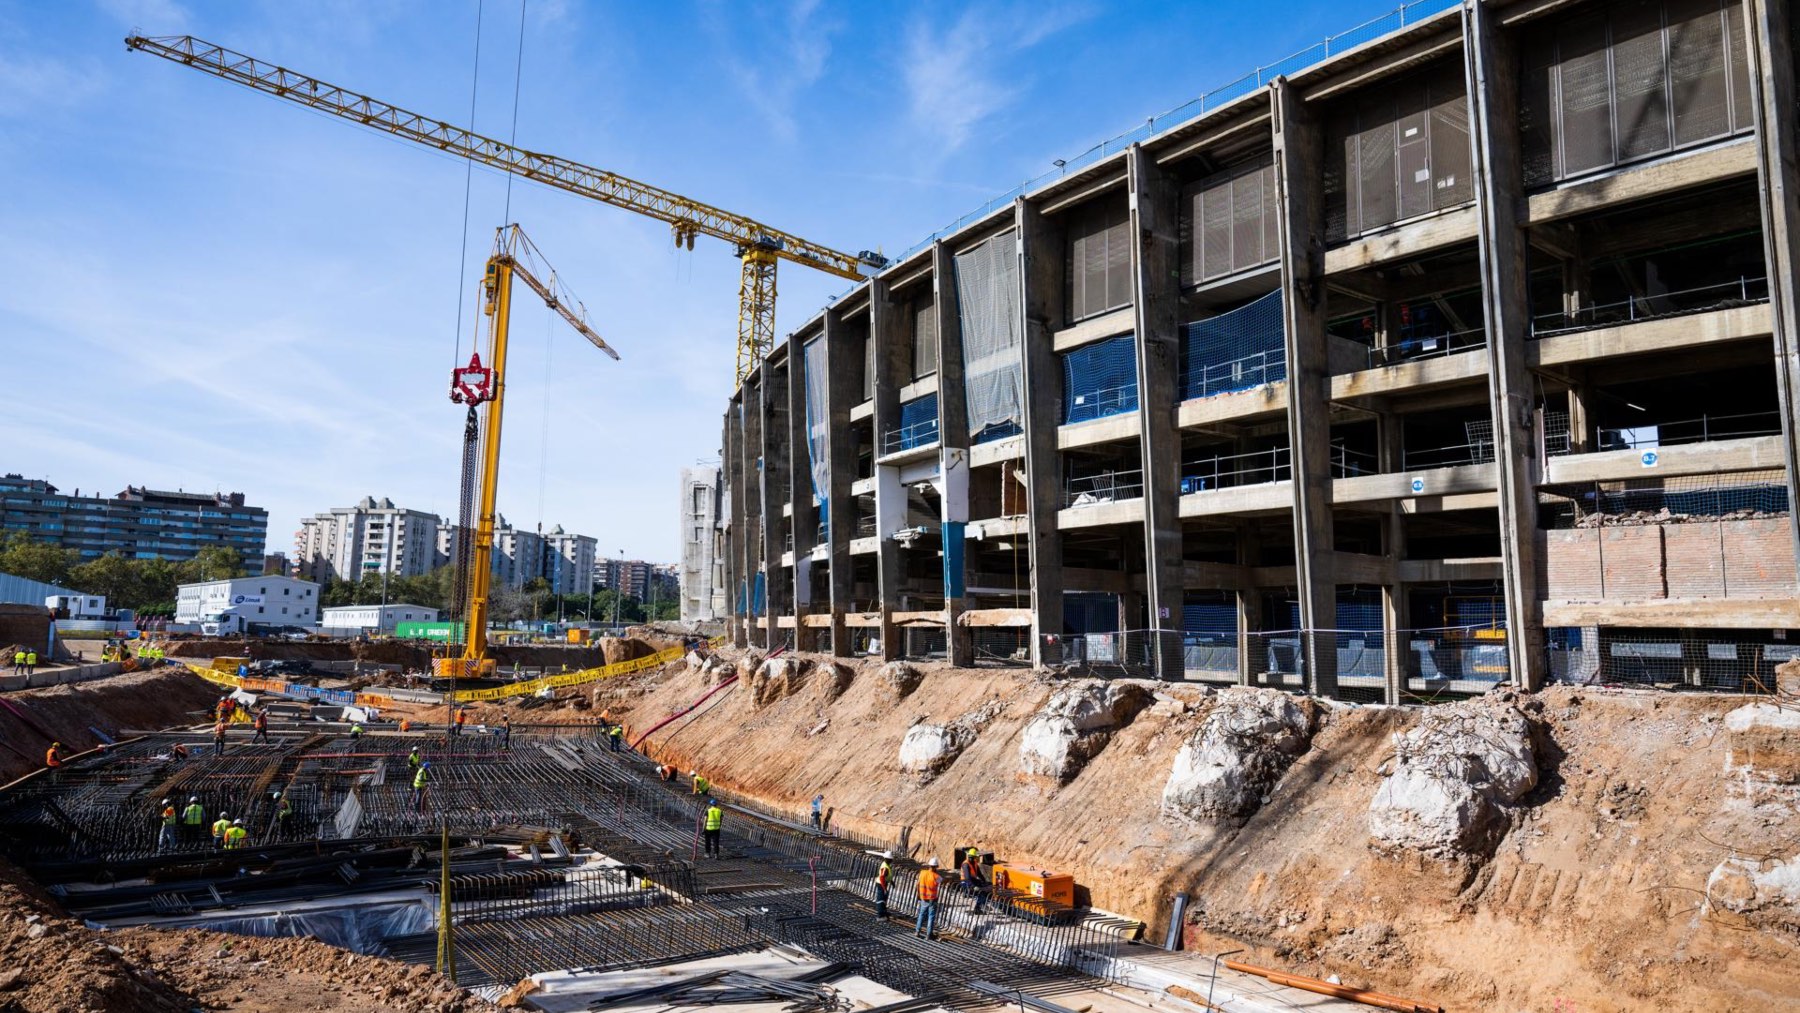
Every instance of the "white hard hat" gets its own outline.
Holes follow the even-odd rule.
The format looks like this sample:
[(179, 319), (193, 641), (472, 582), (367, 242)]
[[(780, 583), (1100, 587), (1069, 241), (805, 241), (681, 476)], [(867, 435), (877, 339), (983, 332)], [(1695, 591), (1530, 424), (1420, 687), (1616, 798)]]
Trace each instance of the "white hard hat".
[(197, 802), (197, 797), (193, 796), (189, 798), (190, 803)]
[(934, 868), (939, 866), (939, 861), (936, 857), (932, 857), (928, 860), (927, 865)]
[(893, 852), (890, 850), (886, 850), (879, 852), (879, 856), (887, 860), (890, 860), (894, 858)]
[(241, 819), (235, 819), (231, 822), (233, 826), (241, 826), (242, 822)]
[(698, 776), (698, 772), (696, 768), (696, 770), (690, 770), (690, 776)]
[(172, 803), (172, 799), (166, 798), (162, 801), (164, 805), (168, 805)]

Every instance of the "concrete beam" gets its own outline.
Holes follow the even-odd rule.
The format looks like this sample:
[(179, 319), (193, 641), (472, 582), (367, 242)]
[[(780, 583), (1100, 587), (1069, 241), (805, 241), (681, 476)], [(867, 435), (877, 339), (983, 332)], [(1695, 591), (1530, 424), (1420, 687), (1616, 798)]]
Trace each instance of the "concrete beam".
[[(1712, 147), (1578, 181), (1525, 198), (1520, 191), (1511, 195), (1507, 206), (1516, 211), (1506, 219), (1534, 226), (1601, 210), (1614, 209), (1624, 203), (1656, 197), (1754, 175), (1758, 169), (1753, 139), (1743, 138)], [(1516, 81), (1506, 83), (1516, 94)], [(1510, 46), (1511, 38), (1501, 41)]]
[(1052, 337), (1052, 349), (1059, 354), (1079, 347), (1133, 332), (1137, 325), (1137, 309), (1134, 305), (1082, 320), (1066, 328), (1056, 331)]
[[(1143, 423), (1137, 410), (1093, 420), (1055, 427), (1057, 447), (1064, 450), (1135, 439), (1139, 438)], [(1150, 403), (1144, 399), (1140, 380), (1140, 403)], [(1168, 413), (1172, 425), (1173, 415), (1172, 408)]]
[(1292, 509), (1294, 494), (1291, 481), (1279, 481), (1185, 494), (1179, 497), (1179, 516), (1184, 519), (1248, 513), (1277, 513)]
[(1578, 627), (1593, 626), (1746, 629), (1792, 629), (1800, 626), (1800, 599), (1788, 597), (1763, 600), (1749, 599), (1664, 599), (1629, 602), (1587, 602), (1547, 601), (1543, 606), (1545, 625), (1556, 627)]
[(1025, 455), (1023, 436), (1015, 436), (970, 446), (969, 451), (971, 468), (994, 465), (1006, 460), (1022, 460)]
[(1542, 686), (1545, 676), (1544, 640), (1540, 604), (1542, 597), (1536, 517), (1537, 442), (1534, 388), (1526, 359), (1531, 314), (1528, 292), (1528, 242), (1516, 210), (1524, 203), (1519, 118), (1520, 64), (1515, 37), (1501, 31), (1493, 5), (1476, 3), (1463, 6), (1464, 54), (1471, 108), (1473, 168), (1481, 217), (1479, 245), (1485, 322), (1490, 359), (1489, 388), (1495, 440), (1496, 471), (1509, 643), (1510, 678), (1515, 685), (1532, 691)]
[[(1497, 483), (1494, 464), (1474, 464), (1333, 479), (1333, 502), (1339, 505), (1406, 499), (1421, 495), (1436, 496), (1491, 492), (1496, 489)], [(1423, 484), (1416, 493), (1411, 486), (1415, 480)]]
[(1244, 391), (1233, 392), (1181, 402), (1177, 407), (1177, 426), (1184, 429), (1255, 420), (1271, 420), (1286, 414), (1288, 407), (1288, 383), (1284, 381)]
[(1331, 397), (1334, 402), (1351, 402), (1362, 399), (1402, 394), (1410, 394), (1442, 387), (1470, 384), (1486, 377), (1489, 361), (1486, 349), (1477, 349), (1426, 360), (1404, 362), (1339, 375), (1331, 377)]
[[(1294, 479), (1291, 484), (1301, 625), (1309, 632), (1336, 628), (1336, 582), (1330, 560), (1334, 541), (1330, 466), (1329, 353), (1326, 331), (1326, 295), (1324, 286), (1323, 129), (1314, 110), (1300, 99), (1285, 76), (1270, 86), (1288, 388), (1288, 418)], [(1323, 637), (1304, 636), (1309, 691), (1322, 696), (1337, 695), (1336, 649), (1322, 649)]]
[(1397, 261), (1477, 241), (1478, 212), (1472, 204), (1399, 225), (1378, 233), (1361, 237), (1325, 251), (1324, 272), (1331, 275), (1390, 265)]
[(1771, 305), (1749, 305), (1707, 312), (1549, 336), (1530, 342), (1526, 351), (1528, 366), (1547, 368), (1628, 356), (1689, 349), (1710, 344), (1768, 337), (1773, 329)]
[(1144, 523), (1146, 518), (1145, 500), (1141, 496), (1129, 499), (1062, 509), (1055, 513), (1055, 523), (1064, 531), (1124, 524), (1134, 525)]
[[(1746, 0), (1744, 4), (1751, 78), (1751, 100), (1756, 126), (1756, 160), (1766, 261), (1770, 284), (1770, 314), (1774, 337), (1775, 369), (1782, 420), (1789, 504), (1800, 502), (1800, 139), (1800, 102), (1795, 96), (1796, 81), (1790, 4), (1784, 0)], [(1800, 511), (1790, 511), (1796, 557), (1800, 560)]]
[(1055, 438), (1061, 415), (1062, 378), (1050, 339), (1060, 319), (1064, 239), (1062, 230), (1023, 197), (1015, 202), (1016, 237), (1020, 264), (1022, 339), (1021, 345), (1025, 459), (1031, 569), (1032, 605), (1037, 621), (1032, 643), (1032, 661), (1040, 665), (1057, 661), (1044, 655), (1045, 636), (1063, 633), (1062, 541), (1057, 517), (1062, 495), (1062, 466)]
[(1680, 476), (1725, 474), (1744, 471), (1783, 468), (1792, 444), (1782, 436), (1770, 435), (1663, 447), (1656, 450), (1654, 464), (1646, 467), (1643, 451), (1632, 449), (1555, 457), (1546, 462), (1543, 484), (1547, 486), (1604, 481), (1669, 478)]

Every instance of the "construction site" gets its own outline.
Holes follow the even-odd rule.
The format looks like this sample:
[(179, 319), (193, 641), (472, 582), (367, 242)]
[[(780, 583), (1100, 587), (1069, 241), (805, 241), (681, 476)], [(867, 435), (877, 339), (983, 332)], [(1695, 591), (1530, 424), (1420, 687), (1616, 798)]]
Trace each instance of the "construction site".
[[(205, 90), (225, 83), (462, 163), (669, 225), (677, 248), (722, 242), (741, 260), (734, 382), (713, 486), (682, 474), (685, 603), (720, 601), (720, 617), (536, 642), (493, 621), (495, 549), (515, 289), (596, 350), (629, 367), (521, 224), (504, 220), (474, 282), (477, 340), (449, 378), (462, 450), (446, 641), (143, 632), (91, 662), (57, 637), (54, 610), (0, 606), (0, 643), (15, 660), (0, 709), (0, 1012), (245, 1010), (845, 1013), (1199, 1013), (1800, 1009), (1800, 313), (1800, 26), (1786, 0), (1417, 0), (1208, 92), (993, 199), (898, 255), (837, 249), (647, 182), (483, 134), (194, 36), (128, 36), (132, 61)], [(776, 273), (785, 262), (852, 286), (784, 334), (775, 327)]]

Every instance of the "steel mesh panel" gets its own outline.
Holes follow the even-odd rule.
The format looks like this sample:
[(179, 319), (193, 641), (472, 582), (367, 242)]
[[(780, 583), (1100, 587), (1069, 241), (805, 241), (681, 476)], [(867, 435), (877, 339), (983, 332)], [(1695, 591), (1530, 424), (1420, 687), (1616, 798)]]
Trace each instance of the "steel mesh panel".
[(1572, 24), (1562, 32), (1559, 49), (1560, 65), (1558, 94), (1561, 116), (1561, 153), (1559, 175), (1570, 175), (1611, 164), (1614, 151), (1606, 22), (1599, 18), (1591, 18)]
[(971, 440), (978, 444), (1022, 431), (1021, 290), (1014, 231), (1009, 230), (955, 257), (955, 269), (963, 341), (964, 381)]
[(1122, 194), (1100, 199), (1073, 213), (1069, 223), (1068, 255), (1065, 261), (1069, 318), (1077, 320), (1129, 304), (1130, 296), (1129, 206)]
[(1239, 272), (1264, 262), (1262, 243), (1264, 202), (1264, 178), (1260, 171), (1251, 171), (1238, 176), (1231, 184), (1232, 218), (1232, 270)]
[(1329, 242), (1340, 241), (1359, 231), (1354, 222), (1354, 199), (1347, 181), (1356, 178), (1356, 161), (1357, 143), (1352, 117), (1346, 114), (1326, 117), (1325, 157), (1323, 161), (1322, 183), (1326, 237)]
[(1670, 0), (1668, 7), (1668, 65), (1674, 120), (1674, 142), (1681, 146), (1725, 135), (1731, 131), (1730, 97), (1726, 76), (1726, 41), (1723, 17), (1717, 0)]
[(1430, 90), (1430, 153), (1433, 191), (1432, 206), (1441, 209), (1467, 203), (1473, 199), (1468, 99), (1465, 81), (1460, 68), (1449, 67), (1432, 79)]
[(1186, 400), (1251, 388), (1286, 379), (1284, 340), (1280, 292), (1273, 292), (1239, 309), (1185, 325), (1182, 352), (1182, 400)]
[(1423, 86), (1399, 89), (1396, 134), (1397, 151), (1398, 215), (1401, 219), (1428, 213), (1433, 207), (1433, 183), (1430, 159), (1428, 92)]
[(1628, 160), (1667, 150), (1670, 146), (1662, 24), (1661, 3), (1640, 1), (1614, 9), (1612, 21), (1612, 57), (1616, 107), (1615, 112), (1618, 140), (1617, 160)]
[(1398, 213), (1396, 186), (1396, 157), (1394, 103), (1391, 95), (1378, 95), (1365, 100), (1361, 107), (1358, 155), (1359, 231), (1366, 231), (1394, 222)]
[(912, 374), (916, 379), (937, 371), (937, 346), (936, 305), (931, 298), (915, 300), (911, 307), (912, 337)]
[[(1754, 114), (1750, 98), (1750, 88), (1744, 18), (1741, 3), (1730, 0), (1724, 6), (1727, 40), (1728, 75), (1732, 100), (1732, 129), (1737, 132), (1754, 128)], [(1789, 20), (1791, 25), (1800, 25), (1800, 21)]]
[(1139, 404), (1134, 335), (1128, 334), (1076, 348), (1062, 356), (1064, 368), (1064, 424), (1082, 422), (1136, 410)]
[(1522, 47), (1522, 78), (1519, 97), (1522, 165), (1522, 180), (1525, 187), (1534, 189), (1549, 185), (1555, 180), (1558, 170), (1556, 155), (1557, 113), (1555, 99), (1557, 73), (1555, 36), (1548, 30), (1539, 30), (1528, 35)]
[(1228, 179), (1213, 189), (1203, 194), (1203, 204), (1200, 210), (1201, 230), (1201, 279), (1210, 279), (1228, 274), (1231, 269), (1231, 210), (1230, 183)]

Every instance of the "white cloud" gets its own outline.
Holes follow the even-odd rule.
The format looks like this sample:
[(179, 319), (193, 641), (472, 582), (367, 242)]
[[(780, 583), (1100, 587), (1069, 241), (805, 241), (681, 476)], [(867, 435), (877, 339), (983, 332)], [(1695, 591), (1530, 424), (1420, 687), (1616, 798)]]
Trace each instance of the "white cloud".
[(78, 68), (66, 62), (47, 57), (25, 54), (0, 52), (0, 118), (41, 117), (47, 110), (64, 109), (77, 105), (101, 91), (100, 80), (93, 67)]
[(927, 149), (936, 161), (961, 148), (980, 123), (1009, 106), (1024, 90), (1016, 82), (1025, 78), (1005, 66), (1006, 58), (1037, 46), (1045, 39), (1091, 16), (1084, 8), (1064, 5), (1000, 7), (968, 7), (952, 23), (935, 25), (922, 16), (908, 25), (902, 70), (908, 116), (914, 129), (931, 139)]
[(167, 34), (185, 30), (191, 17), (187, 10), (171, 0), (99, 0), (98, 7), (124, 27), (143, 30), (148, 34)]
[[(838, 20), (821, 14), (819, 0), (799, 0), (786, 8), (730, 7), (731, 14), (746, 18), (742, 25), (726, 27), (720, 7), (711, 8), (706, 22), (742, 95), (767, 122), (772, 131), (783, 140), (793, 140), (798, 133), (794, 112), (797, 97), (823, 77), (832, 49), (831, 37), (843, 27)], [(753, 60), (739, 54), (753, 54)]]

